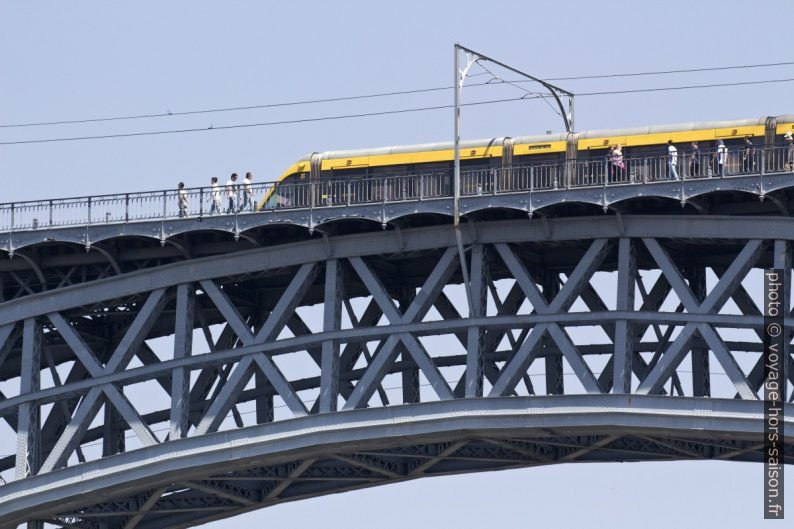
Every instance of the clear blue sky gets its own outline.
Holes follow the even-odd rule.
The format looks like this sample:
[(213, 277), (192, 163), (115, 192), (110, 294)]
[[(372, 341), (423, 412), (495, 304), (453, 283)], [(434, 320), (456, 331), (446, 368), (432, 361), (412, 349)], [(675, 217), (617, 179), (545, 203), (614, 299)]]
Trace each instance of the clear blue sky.
[[(539, 76), (546, 77), (789, 61), (794, 57), (791, 33), (794, 5), (791, 1), (541, 2), (296, 2), (289, 5), (255, 1), (20, 2), (0, 2), (0, 123), (5, 124), (248, 105), (446, 85), (452, 82), (452, 43), (458, 41)], [(573, 465), (426, 480), (284, 505), (208, 526), (229, 528), (261, 524), (276, 527), (349, 527), (349, 518), (377, 523), (379, 528), (526, 524), (599, 527), (757, 527), (761, 525), (761, 467), (753, 464), (687, 463)], [(271, 180), (304, 152), (452, 139), (452, 112), (445, 110), (420, 114), (129, 139), (0, 146), (0, 202), (170, 187), (183, 179), (189, 186), (206, 184), (211, 176), (251, 170), (259, 181)], [(698, 120), (727, 119), (794, 113), (790, 97), (794, 83), (677, 92), (582, 98), (576, 103), (578, 130)], [(71, 126), (0, 129), (0, 141), (259, 122), (449, 103), (452, 93), (197, 116)], [(562, 128), (559, 119), (540, 101), (465, 109), (463, 119), (463, 138), (527, 134)], [(794, 66), (732, 72), (558, 83), (574, 92), (794, 77)], [(498, 88), (470, 88), (464, 94), (465, 101), (505, 96)]]

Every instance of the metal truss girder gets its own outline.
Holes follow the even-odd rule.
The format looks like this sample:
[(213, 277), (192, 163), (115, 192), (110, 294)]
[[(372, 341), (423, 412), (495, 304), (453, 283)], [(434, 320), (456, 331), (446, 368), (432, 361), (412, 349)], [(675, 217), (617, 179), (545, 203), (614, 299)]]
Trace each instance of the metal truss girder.
[[(716, 313), (735, 290), (737, 286), (757, 260), (763, 246), (763, 240), (752, 240), (747, 243), (702, 303), (697, 300), (678, 269), (673, 263), (667, 251), (655, 239), (645, 238), (644, 242), (656, 262), (689, 313), (695, 314)], [(637, 389), (637, 393), (644, 394), (655, 391), (668, 379), (685, 354), (691, 335), (697, 329), (709, 343), (721, 364), (743, 398), (758, 398), (751, 388), (740, 368), (710, 325), (687, 323), (672, 344)]]
[[(566, 311), (575, 300), (581, 290), (605, 257), (608, 249), (608, 242), (605, 238), (593, 241), (569, 277), (565, 284), (549, 303), (545, 300), (527, 271), (506, 244), (495, 245), (498, 251), (537, 313), (542, 314), (551, 314)], [(493, 386), (491, 396), (505, 395), (514, 388), (520, 378), (524, 374), (534, 358), (536, 347), (545, 332), (549, 333), (560, 348), (576, 374), (588, 392), (601, 392), (600, 386), (580, 354), (567, 336), (557, 323), (549, 323), (534, 327), (516, 354), (503, 369), (498, 380)]]
[[(392, 325), (417, 321), (424, 317), (457, 265), (455, 249), (450, 247), (445, 252), (406, 311), (401, 315), (387, 294), (384, 285), (360, 257), (352, 257), (349, 261), (386, 317)], [(365, 374), (356, 386), (345, 404), (344, 409), (350, 409), (363, 406), (370, 397), (396, 355), (395, 347), (402, 342), (427, 379), (438, 396), (442, 399), (452, 399), (453, 395), (451, 390), (427, 352), (414, 335), (407, 333), (399, 333), (388, 338), (379, 354), (375, 356)]]

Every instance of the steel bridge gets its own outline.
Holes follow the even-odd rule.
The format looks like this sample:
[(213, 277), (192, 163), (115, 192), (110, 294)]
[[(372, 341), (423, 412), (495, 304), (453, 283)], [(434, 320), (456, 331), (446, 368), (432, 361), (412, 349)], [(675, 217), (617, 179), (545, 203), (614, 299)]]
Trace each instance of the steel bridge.
[[(761, 355), (760, 268), (785, 269), (785, 301), (789, 308), (794, 222), (790, 216), (794, 174), (763, 152), (758, 162), (718, 175), (680, 173), (678, 180), (639, 169), (618, 176), (579, 164), (550, 171), (536, 167), (463, 172), (462, 235), (467, 282), (457, 250), (446, 177), (403, 175), (368, 183), (307, 182), (263, 210), (207, 215), (211, 189), (192, 190), (190, 207), (179, 213), (173, 192), (143, 193), (0, 205), (0, 247), (9, 257), (0, 264), (0, 527), (137, 528), (188, 527), (287, 501), (430, 476), (572, 462), (697, 460), (762, 461), (764, 368)], [(789, 381), (794, 381), (789, 333), (785, 342)], [(786, 404), (786, 428), (794, 432), (794, 405)], [(784, 461), (794, 462), (790, 443)], [(789, 309), (785, 325), (794, 327)]]

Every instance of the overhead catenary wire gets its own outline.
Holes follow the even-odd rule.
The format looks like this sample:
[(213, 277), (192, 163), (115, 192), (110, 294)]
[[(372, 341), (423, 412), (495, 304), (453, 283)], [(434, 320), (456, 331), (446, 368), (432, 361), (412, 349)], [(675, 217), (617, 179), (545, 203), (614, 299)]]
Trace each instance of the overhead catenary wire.
[[(0, 141), (0, 146), (77, 141), (180, 134), (249, 128), (329, 121), (439, 110), (454, 108), (448, 104), (359, 113), (312, 117), (296, 119), (224, 125), (176, 129), (78, 136), (69, 136), (20, 140)], [(598, 96), (650, 92), (675, 91), (682, 90), (767, 84), (793, 82), (794, 78), (752, 81), (664, 87), (579, 93), (576, 97)], [(541, 94), (529, 97), (526, 96), (464, 103), (460, 106), (475, 106), (545, 98)]]
[[(0, 124), (0, 129), (97, 123), (105, 122), (148, 119), (231, 112), (338, 102), (396, 96), (436, 92), (452, 90), (452, 86), (432, 87), (324, 98), (309, 99), (275, 103), (222, 107), (181, 111), (172, 111), (89, 118), (18, 123)], [(616, 73), (549, 78), (544, 80), (551, 81), (584, 80), (663, 75), (762, 68), (794, 65), (794, 61), (768, 63), (670, 70)], [(494, 84), (487, 81), (468, 85), (472, 87)], [(530, 83), (535, 81), (523, 80), (502, 82), (515, 83)], [(489, 72), (482, 72), (468, 75), (472, 77), (491, 74)]]

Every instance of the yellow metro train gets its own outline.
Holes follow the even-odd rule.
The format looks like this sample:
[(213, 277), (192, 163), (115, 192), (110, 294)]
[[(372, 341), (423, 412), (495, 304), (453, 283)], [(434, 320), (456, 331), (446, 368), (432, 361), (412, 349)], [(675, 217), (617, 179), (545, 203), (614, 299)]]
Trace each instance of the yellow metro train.
[[(621, 143), (624, 156), (652, 156), (665, 154), (668, 140), (681, 144), (697, 141), (704, 152), (714, 149), (721, 138), (729, 148), (742, 145), (745, 137), (749, 137), (757, 148), (781, 144), (786, 131), (794, 131), (794, 114), (728, 121), (696, 122), (668, 125), (648, 126), (624, 129), (583, 131), (578, 133), (568, 133), (496, 138), (461, 142), (461, 169), (470, 169), (532, 163), (550, 163), (604, 157), (607, 147)], [(414, 174), (427, 171), (450, 171), (453, 163), (453, 144), (449, 142), (435, 143), (340, 151), (316, 152), (302, 157), (279, 177), (277, 186), (268, 193), (260, 204), (260, 209), (274, 207), (279, 198), (278, 185), (308, 181), (361, 179)]]

